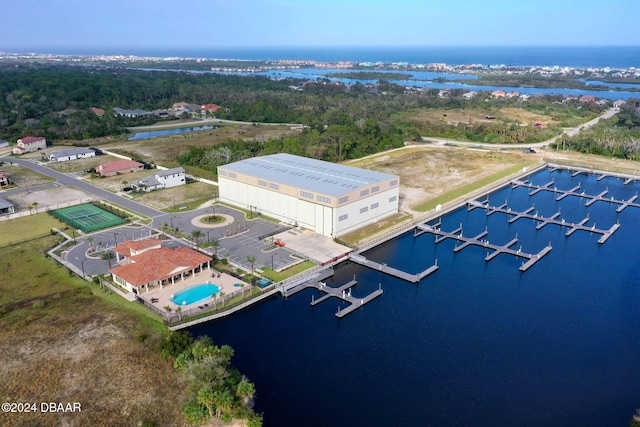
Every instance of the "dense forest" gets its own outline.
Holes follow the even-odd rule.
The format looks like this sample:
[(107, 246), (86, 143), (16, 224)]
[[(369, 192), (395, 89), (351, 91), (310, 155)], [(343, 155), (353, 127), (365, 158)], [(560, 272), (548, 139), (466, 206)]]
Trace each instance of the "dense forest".
[(581, 152), (601, 155), (618, 158), (640, 160), (640, 108), (640, 99), (629, 99), (627, 103), (621, 107), (620, 112), (610, 119), (601, 121), (591, 128), (571, 138), (565, 138), (558, 143), (559, 148), (569, 149)]
[[(493, 99), (488, 91), (467, 99), (462, 96), (464, 90), (450, 90), (445, 97), (436, 89), (408, 88), (381, 80), (374, 84), (341, 84), (322, 77), (315, 80), (286, 79), (276, 80), (254, 75), (246, 76), (206, 73), (138, 70), (119, 68), (87, 66), (26, 64), (8, 66), (0, 64), (0, 138), (13, 142), (24, 135), (44, 136), (54, 143), (64, 140), (81, 140), (125, 133), (125, 127), (155, 123), (161, 119), (157, 117), (125, 118), (114, 114), (113, 107), (151, 111), (168, 108), (177, 101), (199, 104), (214, 103), (225, 107), (216, 113), (218, 118), (257, 123), (299, 123), (306, 126), (297, 136), (265, 141), (229, 140), (208, 148), (186, 148), (178, 160), (184, 165), (192, 165), (213, 171), (220, 164), (251, 156), (280, 152), (287, 152), (332, 161), (354, 158), (400, 146), (407, 140), (417, 140), (423, 135), (489, 143), (531, 143), (545, 140), (561, 131), (560, 126), (573, 126), (593, 117), (606, 107), (592, 103), (566, 102), (559, 96), (541, 96), (524, 101), (516, 97), (509, 99)], [(560, 124), (546, 127), (525, 126), (512, 120), (480, 121), (451, 125), (447, 120), (415, 118), (414, 112), (458, 110), (495, 111), (506, 107), (516, 107), (551, 118)], [(104, 116), (93, 113), (92, 106), (105, 110)]]

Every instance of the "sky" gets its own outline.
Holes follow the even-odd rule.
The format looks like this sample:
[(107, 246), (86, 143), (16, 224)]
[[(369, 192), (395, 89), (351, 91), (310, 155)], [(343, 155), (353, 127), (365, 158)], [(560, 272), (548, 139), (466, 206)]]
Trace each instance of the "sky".
[(19, 52), (55, 51), (65, 47), (98, 47), (121, 46), (150, 47), (242, 47), (395, 46), (585, 46), (640, 45), (640, 0), (632, 0), (320, 0), (105, 0), (0, 0), (0, 51)]

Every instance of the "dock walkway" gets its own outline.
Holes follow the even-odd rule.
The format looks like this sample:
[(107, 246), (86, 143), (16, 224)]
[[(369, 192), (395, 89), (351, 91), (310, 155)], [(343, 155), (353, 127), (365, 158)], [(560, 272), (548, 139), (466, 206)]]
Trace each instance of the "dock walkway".
[(352, 296), (351, 288), (357, 284), (354, 275), (354, 279), (338, 287), (332, 287), (321, 281), (310, 280), (300, 284), (295, 287), (290, 289), (284, 297), (292, 295), (305, 289), (313, 288), (325, 293), (319, 298), (312, 297), (311, 305), (314, 306), (333, 297), (337, 298), (349, 303), (349, 307), (343, 308), (338, 307), (338, 310), (335, 315), (340, 318), (345, 316), (379, 296), (383, 293), (381, 287), (364, 297), (360, 298)]
[(597, 243), (604, 244), (620, 226), (618, 222), (608, 229), (598, 229), (594, 225), (590, 226), (584, 225), (589, 221), (589, 217), (585, 218), (578, 223), (568, 222), (563, 219), (557, 219), (561, 215), (560, 211), (549, 217), (542, 216), (537, 213), (531, 214), (534, 208), (530, 208), (525, 211), (515, 211), (503, 205), (499, 207), (489, 205), (487, 201), (482, 202), (475, 200), (467, 201), (467, 207), (468, 211), (475, 209), (485, 209), (487, 216), (494, 213), (500, 212), (512, 217), (507, 222), (512, 223), (523, 218), (533, 220), (537, 222), (536, 229), (540, 229), (549, 224), (553, 224), (570, 228), (564, 235), (569, 236), (576, 231), (587, 231), (593, 233), (600, 234), (601, 236)]
[(520, 271), (526, 271), (531, 267), (552, 249), (550, 244), (536, 254), (527, 253), (522, 251), (521, 248), (516, 250), (510, 248), (518, 242), (518, 237), (503, 245), (497, 245), (482, 239), (489, 233), (486, 230), (475, 237), (465, 237), (462, 233), (461, 227), (451, 232), (442, 231), (439, 227), (440, 223), (433, 226), (426, 224), (419, 224), (415, 227), (421, 231), (430, 233), (436, 236), (436, 244), (446, 239), (452, 239), (463, 243), (460, 246), (456, 245), (453, 252), (457, 252), (471, 245), (477, 246), (494, 251), (485, 257), (485, 261), (489, 261), (501, 254), (507, 254), (526, 259), (520, 267)]
[[(514, 180), (510, 184), (512, 188), (524, 187), (529, 189), (529, 195), (531, 196), (543, 191), (551, 192), (556, 194), (556, 201), (560, 201), (566, 197), (571, 196), (588, 199), (585, 204), (585, 206), (589, 206), (598, 201), (607, 202), (620, 205), (616, 212), (620, 212), (629, 206), (633, 207), (640, 208), (640, 203), (635, 203), (635, 201), (638, 197), (638, 193), (630, 198), (631, 199), (625, 200), (615, 199), (613, 196), (609, 197), (604, 197), (608, 192), (608, 188), (597, 195), (590, 195), (579, 191), (582, 186), (579, 185), (569, 190), (562, 190), (554, 186), (554, 181), (552, 181), (543, 185), (534, 185), (528, 181)], [(632, 179), (626, 179), (625, 183), (634, 181)]]
[(368, 259), (360, 254), (351, 254), (349, 257), (350, 260), (356, 263), (384, 273), (404, 280), (413, 283), (417, 283), (425, 277), (434, 272), (439, 268), (437, 263), (423, 271), (417, 274), (411, 274), (395, 268)]

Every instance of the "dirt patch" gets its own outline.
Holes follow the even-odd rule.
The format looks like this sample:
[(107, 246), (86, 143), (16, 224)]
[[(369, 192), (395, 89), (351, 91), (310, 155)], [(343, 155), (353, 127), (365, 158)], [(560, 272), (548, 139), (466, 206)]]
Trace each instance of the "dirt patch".
[[(512, 122), (524, 124), (531, 124), (536, 122), (540, 122), (546, 124), (558, 124), (549, 116), (533, 113), (520, 108), (503, 108), (495, 109), (490, 108), (486, 109), (462, 109), (440, 110), (420, 110), (407, 115), (407, 119), (420, 122), (429, 121), (434, 122), (441, 121), (452, 125), (461, 124), (485, 123), (504, 122)], [(488, 119), (487, 116), (494, 117), (493, 119)]]
[(4, 197), (16, 206), (16, 211), (23, 210), (29, 210), (31, 205), (32, 212), (35, 213), (47, 210), (51, 210), (76, 204), (84, 203), (96, 197), (78, 189), (71, 187), (64, 187), (61, 186), (29, 192), (17, 193)]
[(31, 187), (48, 183), (55, 181), (54, 179), (41, 174), (21, 165), (15, 164), (10, 165), (5, 165), (0, 168), (8, 178), (10, 182), (21, 188)]
[(485, 177), (523, 162), (531, 158), (524, 154), (516, 152), (475, 150), (452, 148), (412, 147), (379, 156), (374, 156), (364, 161), (360, 161), (350, 164), (400, 176), (400, 209), (407, 212), (412, 212), (413, 207), (468, 183)]

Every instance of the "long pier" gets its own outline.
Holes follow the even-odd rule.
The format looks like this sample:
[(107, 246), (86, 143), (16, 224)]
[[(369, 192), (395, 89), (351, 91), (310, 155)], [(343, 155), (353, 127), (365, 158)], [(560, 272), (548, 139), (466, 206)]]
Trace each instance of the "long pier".
[[(627, 200), (615, 199), (613, 196), (609, 197), (605, 197), (608, 193), (608, 188), (597, 195), (590, 195), (579, 191), (582, 186), (579, 185), (569, 190), (562, 190), (554, 186), (554, 180), (543, 185), (534, 185), (527, 181), (514, 180), (509, 183), (512, 188), (524, 187), (529, 189), (529, 195), (531, 196), (543, 191), (551, 192), (556, 194), (556, 201), (559, 201), (569, 196), (573, 196), (588, 199), (585, 204), (585, 206), (589, 206), (598, 201), (608, 202), (612, 204), (616, 204), (620, 205), (616, 211), (620, 212), (629, 206), (633, 207), (640, 208), (640, 203), (635, 203), (635, 201), (638, 197), (638, 193)], [(633, 181), (633, 178), (628, 178), (625, 182), (625, 184)]]
[(549, 224), (553, 224), (570, 228), (564, 235), (569, 236), (579, 230), (598, 234), (602, 235), (597, 242), (603, 245), (620, 226), (618, 222), (608, 229), (597, 229), (595, 225), (589, 226), (585, 225), (589, 220), (588, 216), (578, 223), (568, 222), (563, 219), (557, 219), (561, 214), (559, 211), (550, 217), (541, 216), (536, 213), (532, 215), (533, 207), (521, 212), (512, 210), (504, 205), (499, 207), (491, 206), (487, 202), (473, 201), (467, 201), (468, 210), (478, 209), (485, 209), (487, 212), (487, 216), (496, 212), (500, 212), (512, 217), (507, 222), (512, 223), (523, 218), (530, 219), (538, 222), (536, 229), (540, 229)]
[(378, 289), (362, 298), (352, 296), (351, 288), (357, 284), (354, 275), (354, 279), (338, 287), (332, 287), (321, 281), (308, 281), (298, 285), (287, 292), (286, 296), (292, 295), (305, 289), (314, 288), (325, 293), (320, 298), (316, 299), (313, 295), (311, 305), (314, 306), (333, 297), (337, 298), (349, 303), (349, 307), (343, 308), (338, 307), (338, 310), (335, 315), (340, 318), (345, 316), (379, 296), (384, 292), (379, 285)]
[(518, 237), (503, 245), (497, 245), (483, 239), (489, 233), (486, 230), (475, 237), (465, 237), (462, 233), (462, 229), (459, 228), (451, 232), (442, 231), (439, 227), (439, 223), (434, 226), (426, 224), (419, 224), (415, 227), (421, 231), (430, 233), (436, 235), (436, 243), (448, 239), (452, 239), (462, 243), (462, 245), (456, 245), (453, 252), (457, 252), (471, 245), (477, 246), (494, 251), (485, 257), (485, 261), (489, 261), (501, 254), (507, 254), (525, 259), (519, 269), (524, 272), (531, 267), (552, 249), (550, 244), (536, 254), (527, 253), (522, 251), (521, 248), (516, 250), (510, 248), (518, 242)]
[(367, 259), (367, 258), (359, 254), (351, 254), (349, 257), (350, 260), (356, 263), (384, 273), (404, 280), (413, 283), (417, 283), (425, 277), (434, 272), (439, 268), (437, 263), (423, 271), (417, 274), (411, 274), (403, 271), (375, 261)]

